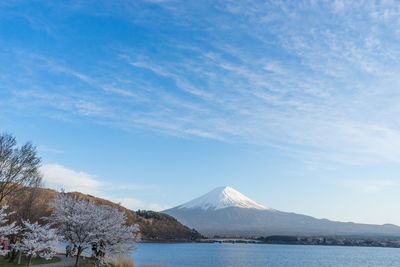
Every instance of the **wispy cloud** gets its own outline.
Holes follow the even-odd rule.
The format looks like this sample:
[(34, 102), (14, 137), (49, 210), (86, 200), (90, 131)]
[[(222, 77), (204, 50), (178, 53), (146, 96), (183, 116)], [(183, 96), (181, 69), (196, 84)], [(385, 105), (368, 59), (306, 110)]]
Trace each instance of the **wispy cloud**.
[[(155, 29), (168, 32), (172, 27), (177, 34), (162, 34), (149, 46), (141, 46), (120, 40), (112, 49), (100, 47), (107, 61), (100, 59), (82, 66), (67, 57), (57, 58), (43, 51), (41, 56), (19, 49), (2, 50), (2, 59), (11, 68), (2, 68), (0, 79), (3, 90), (10, 92), (8, 96), (14, 103), (25, 103), (44, 116), (62, 115), (71, 119), (89, 119), (93, 122), (129, 130), (138, 128), (186, 138), (208, 138), (229, 142), (248, 143), (271, 147), (305, 162), (328, 162), (336, 164), (365, 164), (382, 161), (400, 162), (400, 124), (397, 119), (399, 112), (400, 41), (399, 20), (400, 9), (397, 4), (387, 1), (378, 5), (369, 1), (335, 1), (329, 2), (307, 1), (225, 1), (214, 5), (207, 1), (196, 4), (176, 1), (130, 2), (123, 1), (119, 4), (107, 4), (108, 16), (114, 16), (145, 28), (151, 32)], [(105, 11), (89, 8), (83, 1), (66, 9), (72, 13), (76, 11), (103, 16)], [(200, 20), (195, 14), (199, 12), (208, 13)], [(138, 4), (146, 17), (136, 13)], [(163, 12), (153, 13), (155, 4)], [(185, 35), (189, 30), (193, 35)], [(18, 109), (24, 110), (23, 104)]]
[(42, 145), (38, 147), (38, 150), (42, 152), (48, 152), (58, 154), (62, 154), (66, 152), (66, 151), (58, 149), (57, 149), (43, 145)]
[(398, 182), (391, 180), (380, 179), (370, 180), (366, 179), (360, 180), (353, 179), (349, 179), (347, 180), (338, 180), (339, 184), (356, 191), (368, 194), (373, 194), (381, 192), (388, 188), (396, 187), (400, 186)]

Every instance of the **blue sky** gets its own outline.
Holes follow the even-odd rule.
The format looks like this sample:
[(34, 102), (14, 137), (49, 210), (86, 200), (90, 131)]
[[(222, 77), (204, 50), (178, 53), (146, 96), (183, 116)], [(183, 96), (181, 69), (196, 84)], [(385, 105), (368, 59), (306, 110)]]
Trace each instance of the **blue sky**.
[(400, 182), (399, 172), (400, 154), (400, 5), (394, 1), (283, 1), (180, 1), (168, 0), (128, 1), (86, 1), (0, 1), (0, 131), (14, 134), (20, 142), (31, 141), (37, 146), (42, 159), (46, 186), (58, 189), (77, 190), (117, 201), (133, 209), (161, 209), (181, 204), (220, 185), (229, 185), (253, 199), (272, 208), (337, 220), (371, 223), (400, 223), (398, 210)]

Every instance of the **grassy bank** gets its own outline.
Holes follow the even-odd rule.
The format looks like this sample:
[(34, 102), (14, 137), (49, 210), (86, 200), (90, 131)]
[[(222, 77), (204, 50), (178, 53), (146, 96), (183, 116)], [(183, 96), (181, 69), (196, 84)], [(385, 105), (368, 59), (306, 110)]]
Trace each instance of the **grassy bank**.
[[(6, 260), (4, 257), (5, 256), (0, 256), (0, 267), (17, 267), (26, 266), (28, 261), (24, 256), (22, 257), (21, 264), (19, 265), (16, 263), (9, 263), (7, 258)], [(53, 263), (61, 261), (61, 258), (57, 257), (53, 257), (52, 259), (48, 260), (46, 260), (42, 258), (38, 258), (32, 259), (32, 265), (46, 264)]]

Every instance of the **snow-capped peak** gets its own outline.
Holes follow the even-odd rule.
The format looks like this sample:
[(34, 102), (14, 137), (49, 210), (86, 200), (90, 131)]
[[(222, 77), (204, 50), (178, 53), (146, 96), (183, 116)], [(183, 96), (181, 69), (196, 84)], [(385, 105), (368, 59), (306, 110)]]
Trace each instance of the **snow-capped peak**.
[(234, 189), (228, 186), (223, 187), (218, 187), (202, 196), (184, 204), (177, 207), (179, 209), (200, 208), (206, 210), (210, 209), (215, 210), (221, 209), (229, 207), (235, 207), (252, 209), (265, 210), (273, 210), (270, 208), (262, 205), (250, 199)]

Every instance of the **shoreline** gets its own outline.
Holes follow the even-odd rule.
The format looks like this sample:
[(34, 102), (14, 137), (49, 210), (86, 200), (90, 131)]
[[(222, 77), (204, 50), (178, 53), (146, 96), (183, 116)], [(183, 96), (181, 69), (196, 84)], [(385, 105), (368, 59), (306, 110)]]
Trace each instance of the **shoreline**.
[(400, 241), (396, 241), (395, 243), (387, 241), (385, 242), (361, 243), (357, 244), (353, 243), (316, 243), (298, 242), (294, 243), (272, 242), (262, 242), (256, 239), (252, 240), (246, 240), (218, 239), (211, 239), (209, 240), (186, 241), (182, 240), (181, 241), (175, 240), (143, 240), (137, 243), (140, 244), (144, 243), (165, 244), (187, 244), (191, 243), (196, 244), (252, 244), (283, 245), (292, 245), (315, 246), (325, 246), (348, 247), (372, 247), (393, 248), (400, 248)]

